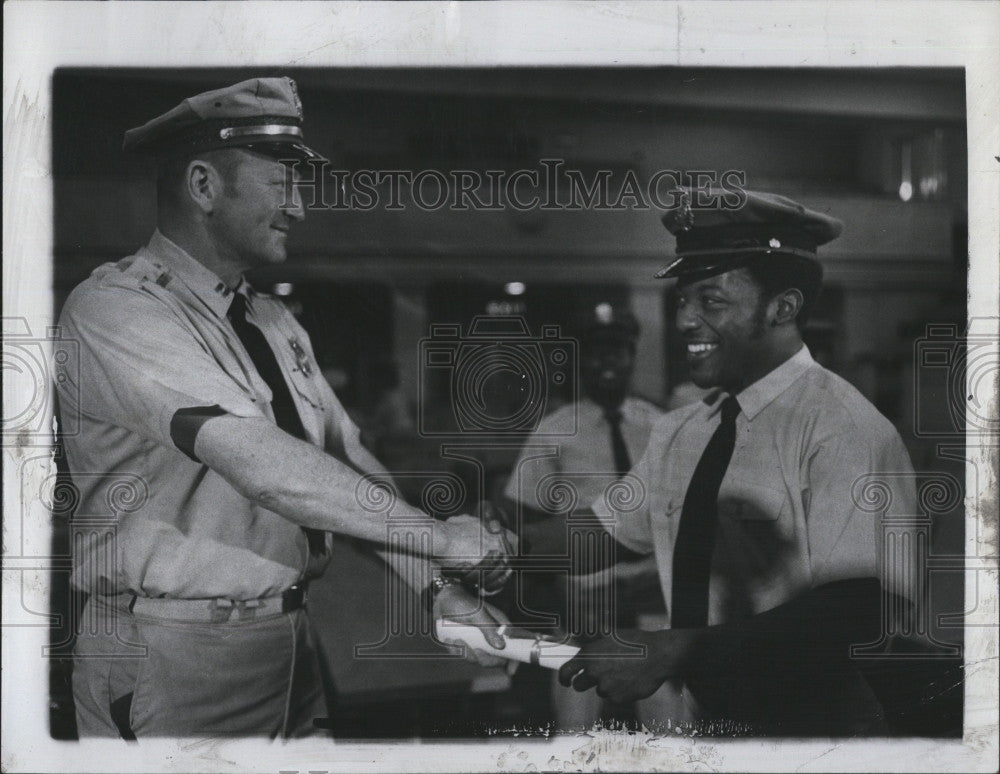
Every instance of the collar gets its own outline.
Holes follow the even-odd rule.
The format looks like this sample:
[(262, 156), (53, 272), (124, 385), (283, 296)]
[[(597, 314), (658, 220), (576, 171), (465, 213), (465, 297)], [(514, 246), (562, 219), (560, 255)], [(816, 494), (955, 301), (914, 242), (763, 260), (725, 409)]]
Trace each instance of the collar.
[[(166, 237), (157, 229), (152, 236), (147, 246), (154, 259), (163, 263), (170, 276), (180, 280), (195, 297), (210, 308), (220, 317), (225, 317), (232, 302), (233, 291), (217, 276), (175, 243)], [(245, 278), (238, 289), (242, 290), (246, 283)]]
[(245, 277), (241, 277), (240, 281), (237, 287), (230, 291), (223, 291), (227, 301), (231, 304), (232, 299), (235, 295), (240, 294), (250, 299), (255, 295), (254, 289)]
[(807, 370), (816, 364), (804, 343), (799, 351), (779, 366), (736, 395), (743, 413), (750, 421), (782, 393)]
[[(587, 419), (594, 427), (608, 424), (605, 415), (605, 411), (602, 406), (588, 397), (584, 396), (578, 400), (576, 407), (582, 424), (583, 420)], [(629, 397), (627, 396), (617, 409), (621, 413), (623, 422), (628, 421), (630, 416)], [(590, 414), (585, 418), (584, 413)]]

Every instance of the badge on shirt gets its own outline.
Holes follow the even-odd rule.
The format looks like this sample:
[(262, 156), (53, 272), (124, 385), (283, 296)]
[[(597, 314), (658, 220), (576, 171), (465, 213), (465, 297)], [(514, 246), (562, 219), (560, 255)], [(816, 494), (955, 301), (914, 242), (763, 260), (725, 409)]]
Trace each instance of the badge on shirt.
[(312, 376), (312, 366), (308, 356), (301, 344), (296, 338), (290, 338), (289, 343), (290, 347), (295, 357), (297, 365), (304, 375), (308, 377)]

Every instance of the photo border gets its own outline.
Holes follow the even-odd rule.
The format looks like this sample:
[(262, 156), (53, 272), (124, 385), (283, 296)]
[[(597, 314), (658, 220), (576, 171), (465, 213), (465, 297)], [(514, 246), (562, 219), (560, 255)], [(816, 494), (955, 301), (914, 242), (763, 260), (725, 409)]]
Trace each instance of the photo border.
[[(4, 124), (3, 317), (24, 319), (32, 333), (41, 337), (52, 324), (52, 269), (51, 82), (56, 67), (192, 67), (273, 66), (277, 74), (285, 67), (648, 65), (759, 67), (965, 67), (969, 172), (969, 318), (983, 319), (996, 348), (1000, 259), (1000, 52), (1000, 9), (994, 2), (709, 2), (577, 2), (413, 3), (313, 2), (8, 2), (4, 7)], [(648, 738), (611, 733), (544, 740), (508, 738), (462, 742), (276, 742), (209, 740), (156, 740), (130, 746), (120, 742), (56, 742), (48, 732), (48, 662), (39, 656), (50, 635), (46, 627), (3, 626), (3, 770), (8, 771), (225, 771), (298, 772), (368, 771), (685, 770), (991, 771), (997, 763), (998, 661), (996, 629), (969, 626), (965, 636), (966, 682), (963, 740), (813, 740)], [(966, 556), (985, 557), (988, 599), (976, 599), (976, 570), (966, 572), (967, 605), (992, 603), (995, 625), (997, 600), (997, 459), (989, 444), (968, 439)], [(16, 481), (23, 462), (47, 454), (43, 447), (4, 447), (4, 540), (3, 605), (48, 610), (49, 572), (24, 562), (25, 546), (48, 546), (48, 525), (12, 540), (10, 517), (20, 513)]]

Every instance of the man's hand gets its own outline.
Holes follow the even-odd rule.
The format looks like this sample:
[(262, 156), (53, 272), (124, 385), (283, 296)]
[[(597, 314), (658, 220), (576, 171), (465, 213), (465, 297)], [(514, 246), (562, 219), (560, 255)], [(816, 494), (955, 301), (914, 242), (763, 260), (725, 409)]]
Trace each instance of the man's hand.
[[(498, 631), (500, 626), (510, 624), (509, 620), (501, 611), (456, 585), (444, 587), (437, 595), (434, 604), (434, 619), (444, 618), (479, 627), (489, 645), (502, 650), (506, 644), (504, 638)], [(483, 666), (489, 667), (506, 665), (508, 660), (466, 646), (466, 658)]]
[(442, 566), (442, 574), (459, 580), (466, 588), (487, 596), (497, 593), (502, 589), (512, 574), (509, 562), (514, 553), (515, 535), (504, 527), (502, 518), (495, 506), (485, 501), (477, 509), (477, 516), (459, 516), (450, 518), (441, 525), (446, 538), (443, 550), (435, 551), (435, 558)]
[(625, 630), (618, 632), (621, 641), (645, 646), (645, 654), (641, 655), (614, 640), (603, 639), (585, 644), (576, 656), (559, 669), (559, 681), (563, 685), (582, 692), (596, 685), (598, 695), (617, 703), (628, 703), (651, 696), (667, 678), (680, 677), (683, 666), (694, 649), (699, 630), (687, 629), (653, 631)]

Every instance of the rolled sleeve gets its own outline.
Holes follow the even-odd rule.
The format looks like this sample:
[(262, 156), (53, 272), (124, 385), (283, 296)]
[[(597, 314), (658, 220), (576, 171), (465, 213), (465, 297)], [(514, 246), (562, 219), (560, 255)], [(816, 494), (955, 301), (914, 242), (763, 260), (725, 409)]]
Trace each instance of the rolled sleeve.
[(90, 416), (125, 428), (161, 445), (176, 446), (171, 427), (178, 410), (215, 407), (221, 412), (243, 417), (265, 417), (263, 407), (225, 370), (198, 337), (195, 329), (184, 322), (165, 302), (145, 290), (123, 287), (102, 287), (72, 294), (60, 319), (65, 335), (79, 342), (79, 363), (63, 372), (68, 388), (61, 393), (71, 397), (80, 394), (80, 405), (70, 407)]

